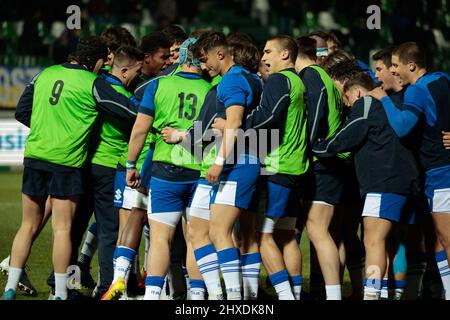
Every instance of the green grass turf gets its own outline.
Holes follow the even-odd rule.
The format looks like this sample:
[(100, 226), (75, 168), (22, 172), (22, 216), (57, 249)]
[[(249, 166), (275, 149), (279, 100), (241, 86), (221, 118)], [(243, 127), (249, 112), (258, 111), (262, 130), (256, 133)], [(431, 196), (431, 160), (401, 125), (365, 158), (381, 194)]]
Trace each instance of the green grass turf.
[[(21, 186), (22, 172), (12, 172), (0, 171), (0, 259), (2, 260), (9, 255), (13, 239), (21, 221)], [(38, 291), (38, 297), (29, 297), (18, 291), (17, 299), (40, 300), (48, 298), (49, 288), (46, 283), (47, 278), (51, 269), (51, 241), (52, 237), (51, 228), (51, 224), (47, 223), (41, 234), (34, 243), (31, 254), (27, 263), (29, 269), (28, 274), (31, 281)], [(304, 289), (309, 290), (309, 275), (310, 271), (309, 262), (309, 241), (304, 231), (302, 238), (301, 245), (303, 260)], [(265, 280), (266, 276), (264, 269), (262, 268), (260, 284), (263, 290), (269, 295), (274, 297), (274, 292), (272, 288), (267, 289)], [(350, 287), (348, 273), (347, 270), (344, 275), (344, 295), (350, 294)], [(98, 262), (96, 254), (92, 262), (92, 276), (97, 280), (97, 274)], [(3, 291), (6, 284), (6, 277), (0, 274), (0, 290)], [(143, 245), (141, 245), (140, 252), (140, 261), (142, 266), (144, 256)], [(90, 293), (86, 290), (81, 290), (85, 295)]]

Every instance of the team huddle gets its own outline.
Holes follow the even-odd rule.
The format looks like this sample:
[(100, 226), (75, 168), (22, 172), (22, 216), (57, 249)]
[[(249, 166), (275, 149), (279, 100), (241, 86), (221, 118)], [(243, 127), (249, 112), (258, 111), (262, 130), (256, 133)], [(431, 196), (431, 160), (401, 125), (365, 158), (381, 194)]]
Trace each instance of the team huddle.
[[(354, 299), (418, 299), (427, 288), (423, 279), (428, 269), (440, 273), (438, 298), (450, 299), (450, 77), (444, 72), (428, 73), (423, 49), (413, 41), (385, 48), (373, 55), (376, 72), (340, 48), (339, 40), (332, 34), (317, 32), (297, 38), (281, 35), (269, 38), (261, 52), (246, 34), (196, 30), (188, 36), (180, 27), (172, 26), (143, 37), (138, 45), (127, 29), (112, 26), (99, 36), (82, 38), (66, 63), (46, 68), (32, 79), (17, 104), (16, 119), (31, 129), (25, 148), (22, 193), (23, 217), (9, 256), (0, 266), (9, 275), (2, 299), (14, 300), (19, 289), (35, 292), (24, 270), (32, 245), (51, 215), (53, 234), (53, 268), (47, 281), (54, 301), (77, 298), (69, 267), (78, 266), (74, 283), (93, 290), (93, 298), (104, 300), (129, 299), (143, 296), (144, 300), (175, 299), (202, 300), (258, 300), (262, 265), (279, 300), (304, 299), (300, 237), (304, 228), (311, 243), (310, 295), (341, 301), (344, 269), (348, 269)], [(91, 260), (98, 248), (99, 270), (97, 283), (90, 274)], [(138, 253), (143, 232), (145, 241), (145, 263), (141, 270)], [(93, 213), (96, 221), (88, 226)]]

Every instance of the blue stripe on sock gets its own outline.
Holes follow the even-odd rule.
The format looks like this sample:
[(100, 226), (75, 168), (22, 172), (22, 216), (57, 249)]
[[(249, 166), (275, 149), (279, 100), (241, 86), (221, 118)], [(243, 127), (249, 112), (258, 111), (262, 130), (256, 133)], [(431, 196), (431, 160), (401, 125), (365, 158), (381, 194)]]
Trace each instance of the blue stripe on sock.
[(212, 271), (217, 270), (219, 269), (218, 265), (217, 267), (213, 267), (206, 269), (204, 269), (200, 270), (201, 274), (204, 274)]
[(90, 226), (88, 231), (96, 236), (97, 236), (97, 227), (96, 222), (93, 222)]
[(395, 288), (401, 289), (405, 288), (406, 284), (406, 281), (402, 280), (395, 280)]
[(243, 266), (251, 264), (260, 263), (261, 263), (261, 254), (258, 252), (254, 253), (245, 254), (241, 255), (241, 263)]
[(216, 252), (215, 248), (213, 244), (209, 244), (207, 245), (202, 247), (195, 250), (194, 251), (195, 258), (197, 261), (211, 254), (213, 254)]
[(450, 271), (447, 272), (439, 274), (442, 276), (440, 277), (444, 277), (450, 275)]
[(192, 279), (188, 282), (190, 283), (190, 288), (199, 288), (206, 289), (206, 286), (204, 281), (202, 280), (196, 280)]
[(289, 275), (286, 269), (285, 269), (271, 275), (269, 275), (269, 278), (273, 286), (277, 285), (286, 281), (289, 281)]
[(145, 283), (146, 286), (157, 286), (161, 288), (163, 287), (165, 281), (163, 277), (159, 276), (147, 276)]
[(382, 279), (381, 283), (382, 289), (384, 287), (388, 287), (388, 279)]
[(200, 265), (198, 265), (198, 267), (200, 270), (206, 267), (208, 267), (212, 265), (217, 265), (218, 263), (218, 261), (209, 261), (211, 262), (207, 262)]
[(300, 275), (296, 276), (294, 276), (290, 277), (291, 283), (291, 284), (295, 286), (300, 285), (304, 284), (303, 283), (303, 277)]
[(445, 251), (439, 251), (441, 252), (436, 252), (435, 255), (436, 260), (438, 263), (443, 261), (448, 259), (447, 258)]
[(244, 268), (246, 269), (242, 271), (244, 272), (253, 273), (259, 273), (260, 271), (260, 269), (256, 268)]
[(116, 259), (120, 257), (123, 257), (130, 261), (131, 261), (135, 258), (134, 257), (136, 254), (135, 250), (132, 249), (127, 247), (121, 246), (117, 248), (117, 254)]
[(218, 251), (217, 250), (218, 260), (221, 265), (226, 263), (229, 262), (238, 260), (239, 262), (239, 251), (237, 248), (231, 247), (233, 248), (228, 248)]

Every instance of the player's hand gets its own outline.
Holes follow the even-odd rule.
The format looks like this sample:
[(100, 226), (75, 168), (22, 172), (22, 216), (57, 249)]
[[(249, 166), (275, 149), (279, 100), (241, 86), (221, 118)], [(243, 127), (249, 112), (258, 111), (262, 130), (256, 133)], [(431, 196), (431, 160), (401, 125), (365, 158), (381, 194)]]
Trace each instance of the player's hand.
[(141, 178), (139, 172), (138, 173), (137, 169), (127, 169), (126, 177), (126, 181), (128, 186), (133, 189), (136, 189), (140, 187), (141, 185)]
[(161, 134), (165, 142), (171, 144), (179, 143), (182, 139), (182, 137), (183, 137), (181, 133), (175, 129), (171, 127), (164, 127), (161, 132)]
[(212, 129), (220, 130), (222, 133), (225, 129), (226, 120), (222, 118), (216, 117), (212, 125)]
[(217, 164), (213, 164), (213, 165), (207, 172), (205, 177), (209, 184), (213, 185), (218, 183), (218, 180), (223, 168), (223, 166)]
[(450, 132), (448, 132), (442, 131), (443, 137), (443, 142), (445, 149), (450, 149)]
[(369, 92), (369, 95), (373, 97), (378, 100), (380, 100), (384, 97), (387, 96), (386, 92), (382, 89), (380, 87), (376, 87), (376, 88)]

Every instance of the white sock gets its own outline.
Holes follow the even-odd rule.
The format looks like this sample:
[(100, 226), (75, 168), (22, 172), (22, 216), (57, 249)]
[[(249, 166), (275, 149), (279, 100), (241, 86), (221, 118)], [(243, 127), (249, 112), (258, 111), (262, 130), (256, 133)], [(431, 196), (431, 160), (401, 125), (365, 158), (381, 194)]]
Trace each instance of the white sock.
[(436, 258), (437, 264), (442, 281), (445, 293), (445, 300), (450, 300), (450, 270), (447, 258), (445, 251), (441, 251), (436, 253)]
[(382, 283), (381, 291), (380, 294), (380, 298), (383, 299), (388, 299), (389, 297), (388, 279), (389, 278), (383, 278)]
[(378, 300), (380, 299), (381, 291), (381, 285), (382, 279), (367, 279), (365, 280), (364, 293), (364, 300)]
[(342, 300), (341, 287), (341, 285), (325, 285), (326, 295), (326, 299), (329, 300)]
[(296, 275), (298, 276), (292, 276), (290, 277), (291, 281), (291, 285), (295, 300), (300, 300), (301, 298), (301, 292), (303, 280), (303, 277), (300, 275)]
[(164, 278), (159, 276), (147, 276), (146, 281), (146, 289), (145, 291), (144, 300), (160, 300), (161, 291), (163, 286), (164, 286)]
[(5, 288), (5, 292), (10, 289), (12, 289), (15, 291), (17, 291), (18, 284), (23, 271), (23, 268), (19, 268), (9, 267), (9, 271), (7, 283)]
[(97, 239), (97, 235), (93, 233), (95, 232), (96, 234), (96, 226), (94, 227), (93, 228), (94, 224), (92, 224), (87, 233), (81, 250), (81, 253), (88, 257), (92, 258), (94, 255), (97, 249), (98, 243)]
[[(182, 273), (183, 273), (186, 285), (187, 295), (186, 299), (189, 300), (190, 300), (190, 282), (189, 275), (185, 266), (183, 264), (182, 266)], [(173, 274), (172, 275), (173, 277)]]
[(241, 272), (239, 254), (239, 250), (233, 247), (217, 251), (218, 259), (223, 278), (225, 283), (227, 295), (227, 300), (242, 300), (241, 291)]
[(206, 288), (205, 282), (202, 280), (190, 280), (190, 291), (189, 289), (190, 295), (189, 293), (190, 300), (205, 300), (205, 296)]
[(198, 249), (194, 250), (194, 254), (196, 259), (197, 265), (207, 288), (209, 300), (224, 300), (220, 279), (218, 258), (213, 243), (205, 246)]
[(289, 275), (286, 269), (284, 269), (271, 275), (269, 275), (269, 278), (276, 291), (278, 298), (278, 300), (295, 300), (295, 298), (292, 292), (291, 286), (289, 280)]
[(145, 248), (145, 252), (144, 259), (145, 262), (143, 266), (145, 272), (147, 272), (147, 266), (148, 256), (150, 241), (149, 225), (145, 224), (144, 229)]
[(243, 286), (244, 300), (256, 300), (257, 298), (259, 281), (259, 277), (261, 261), (261, 254), (259, 252), (246, 254), (241, 255), (241, 263)]
[(62, 299), (62, 300), (66, 300), (67, 298), (67, 281), (68, 277), (67, 273), (58, 273), (54, 272), (55, 280), (55, 298), (58, 297)]
[(122, 277), (124, 280), (131, 267), (131, 264), (136, 254), (135, 250), (132, 249), (127, 247), (121, 246), (117, 248), (117, 255), (115, 268), (114, 273), (114, 278), (112, 283), (118, 282), (117, 281), (119, 277)]

